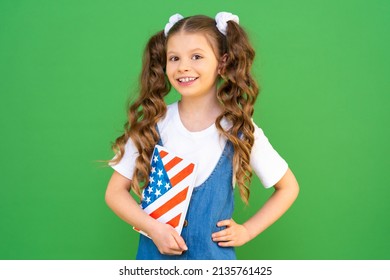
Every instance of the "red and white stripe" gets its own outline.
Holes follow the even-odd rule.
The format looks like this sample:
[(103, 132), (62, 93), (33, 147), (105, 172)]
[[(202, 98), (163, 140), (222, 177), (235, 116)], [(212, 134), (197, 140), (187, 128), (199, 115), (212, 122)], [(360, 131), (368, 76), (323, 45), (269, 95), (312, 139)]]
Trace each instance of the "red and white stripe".
[[(192, 192), (195, 176), (195, 164), (191, 163), (168, 152), (162, 147), (158, 145), (158, 150), (172, 187), (162, 196), (153, 203), (144, 209), (150, 216), (164, 223), (170, 224), (173, 227), (180, 233), (186, 215), (187, 209)], [(164, 184), (161, 188), (165, 188)]]

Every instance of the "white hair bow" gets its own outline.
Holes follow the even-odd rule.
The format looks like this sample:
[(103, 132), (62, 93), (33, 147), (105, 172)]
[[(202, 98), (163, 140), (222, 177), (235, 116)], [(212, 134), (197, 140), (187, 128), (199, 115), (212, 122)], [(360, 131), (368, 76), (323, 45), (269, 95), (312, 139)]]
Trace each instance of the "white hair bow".
[(227, 32), (227, 22), (229, 21), (233, 21), (237, 23), (238, 25), (239, 21), (239, 17), (238, 16), (228, 12), (220, 12), (215, 16), (216, 25), (219, 31), (226, 36)]
[(169, 19), (169, 22), (165, 25), (164, 32), (165, 36), (167, 36), (170, 30), (173, 26), (175, 24), (180, 20), (184, 18), (183, 16), (177, 13), (177, 14), (172, 15)]

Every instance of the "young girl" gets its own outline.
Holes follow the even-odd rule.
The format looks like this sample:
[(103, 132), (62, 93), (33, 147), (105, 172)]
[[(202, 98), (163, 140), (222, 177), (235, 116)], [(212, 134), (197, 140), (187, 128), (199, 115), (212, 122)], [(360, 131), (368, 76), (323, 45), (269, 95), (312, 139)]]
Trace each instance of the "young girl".
[[(111, 162), (114, 172), (108, 184), (105, 201), (117, 215), (132, 226), (147, 233), (151, 238), (140, 235), (137, 259), (236, 259), (234, 247), (245, 244), (262, 232), (279, 218), (292, 204), (298, 193), (298, 184), (287, 164), (272, 147), (263, 132), (252, 120), (254, 106), (258, 93), (258, 87), (251, 75), (250, 70), (255, 54), (244, 31), (240, 26), (238, 16), (221, 11), (214, 19), (204, 16), (193, 16), (185, 18), (177, 14), (171, 17), (164, 29), (150, 38), (144, 53), (139, 97), (129, 108), (124, 134), (117, 138), (113, 146), (116, 156)], [(141, 190), (147, 185), (153, 148), (158, 143), (198, 165), (196, 180), (184, 226), (180, 236), (170, 225), (156, 221), (144, 212), (130, 194), (130, 189), (141, 198)], [(274, 193), (253, 217), (241, 225), (232, 220), (234, 185), (237, 185), (243, 201), (248, 202), (252, 170), (257, 174), (265, 187), (275, 187)], [(169, 92), (172, 85), (181, 96), (181, 100), (167, 106), (163, 99)]]

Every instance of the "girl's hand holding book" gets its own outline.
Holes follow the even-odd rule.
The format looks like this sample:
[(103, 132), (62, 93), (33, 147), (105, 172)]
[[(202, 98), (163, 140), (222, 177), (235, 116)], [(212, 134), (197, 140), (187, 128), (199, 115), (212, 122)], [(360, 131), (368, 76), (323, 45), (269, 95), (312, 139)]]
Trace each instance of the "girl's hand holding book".
[(177, 232), (173, 227), (168, 224), (166, 224), (156, 221), (156, 226), (153, 232), (149, 233), (149, 235), (157, 247), (160, 253), (166, 255), (181, 255), (184, 251), (188, 250), (184, 240)]

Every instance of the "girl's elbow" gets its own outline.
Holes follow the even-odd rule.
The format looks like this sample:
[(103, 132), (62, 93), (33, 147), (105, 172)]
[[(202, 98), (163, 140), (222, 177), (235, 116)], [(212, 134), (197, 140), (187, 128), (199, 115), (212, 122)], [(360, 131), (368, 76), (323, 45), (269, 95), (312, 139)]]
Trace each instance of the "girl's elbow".
[(300, 189), (299, 185), (294, 175), (289, 168), (286, 173), (278, 183), (274, 186), (277, 191), (281, 191), (283, 192), (290, 197), (290, 199), (294, 201), (298, 196)]
[(293, 183), (293, 188), (294, 200), (298, 197), (300, 190), (300, 189), (299, 185), (297, 181), (296, 180), (294, 185)]
[(286, 188), (290, 191), (291, 195), (294, 199), (294, 200), (298, 197), (300, 190), (300, 188), (298, 182), (293, 174), (291, 173), (292, 176), (291, 176), (289, 181), (287, 182), (288, 188)]
[(104, 199), (106, 204), (111, 208), (112, 200), (113, 200), (113, 196), (112, 189), (111, 191), (108, 187), (105, 193)]
[(297, 197), (300, 191), (299, 183), (298, 182), (295, 176), (291, 170), (289, 169), (287, 173), (285, 184), (289, 187), (288, 188), (294, 197), (294, 199)]

